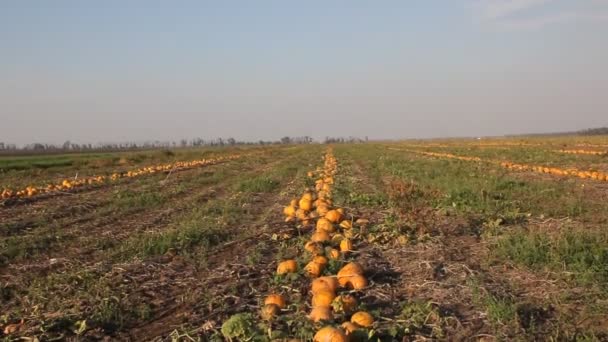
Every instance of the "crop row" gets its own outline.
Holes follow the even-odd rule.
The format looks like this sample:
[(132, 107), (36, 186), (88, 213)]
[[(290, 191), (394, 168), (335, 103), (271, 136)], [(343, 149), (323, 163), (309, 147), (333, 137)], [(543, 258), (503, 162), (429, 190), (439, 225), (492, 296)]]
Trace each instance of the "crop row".
[(101, 175), (70, 179), (65, 179), (57, 183), (50, 183), (44, 186), (28, 186), (22, 189), (16, 189), (4, 188), (0, 194), (0, 199), (25, 198), (33, 197), (38, 195), (69, 191), (91, 185), (100, 185), (109, 182), (113, 182), (123, 178), (131, 178), (158, 173), (184, 170), (211, 165), (226, 161), (235, 159), (241, 156), (237, 154), (228, 156), (187, 161), (179, 161), (174, 163), (170, 163), (144, 167), (124, 172), (114, 173), (110, 175)]
[[(367, 336), (366, 330), (374, 326), (374, 317), (366, 311), (360, 310), (356, 294), (369, 286), (362, 266), (354, 261), (354, 241), (356, 237), (353, 229), (368, 224), (367, 220), (349, 215), (344, 208), (335, 206), (332, 199), (332, 192), (337, 170), (337, 162), (330, 148), (325, 154), (323, 168), (308, 172), (308, 177), (316, 178), (314, 188), (306, 188), (300, 198), (293, 199), (283, 210), (285, 221), (293, 224), (306, 234), (311, 234), (301, 250), (301, 256), (296, 259), (288, 259), (280, 261), (276, 270), (276, 277), (285, 281), (298, 281), (298, 275), (303, 274), (307, 282), (304, 286), (308, 289), (309, 309), (307, 316), (315, 328), (313, 341), (323, 342), (328, 341), (340, 342), (353, 340), (352, 337), (358, 335)], [(270, 324), (280, 316), (289, 314), (288, 305), (289, 297), (278, 291), (266, 295), (260, 311), (260, 317)], [(235, 327), (229, 320), (235, 320), (236, 314), (223, 325), (224, 336), (230, 338), (245, 338), (245, 336), (230, 336), (232, 331), (224, 331), (224, 327)]]
[(493, 160), (483, 159), (478, 157), (468, 156), (461, 156), (448, 153), (440, 153), (411, 150), (402, 150), (405, 151), (420, 154), (427, 156), (445, 159), (454, 159), (466, 161), (485, 162), (497, 165), (512, 170), (518, 171), (542, 173), (560, 176), (567, 176), (585, 179), (591, 179), (601, 181), (608, 181), (608, 173), (597, 171), (584, 171), (573, 168), (564, 169), (555, 167), (523, 164), (506, 161)]

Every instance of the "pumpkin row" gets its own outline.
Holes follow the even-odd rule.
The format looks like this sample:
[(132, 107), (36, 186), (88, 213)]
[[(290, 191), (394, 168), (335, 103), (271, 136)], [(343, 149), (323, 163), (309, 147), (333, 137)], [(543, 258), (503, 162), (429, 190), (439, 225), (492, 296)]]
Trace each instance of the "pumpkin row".
[(484, 160), (478, 157), (462, 156), (446, 153), (424, 152), (421, 151), (407, 150), (408, 151), (432, 157), (480, 162), (484, 161), (490, 163), (495, 164), (508, 169), (518, 171), (523, 171), (550, 174), (560, 176), (566, 176), (575, 177), (583, 179), (591, 179), (601, 181), (608, 181), (608, 173), (599, 171), (584, 171), (573, 168), (564, 169), (553, 167), (524, 164), (515, 163), (506, 161)]
[[(358, 301), (352, 294), (346, 293), (338, 294), (339, 289), (362, 290), (369, 285), (362, 266), (355, 262), (350, 262), (343, 266), (336, 275), (326, 276), (322, 275), (330, 259), (338, 260), (345, 257), (353, 251), (353, 226), (367, 224), (367, 219), (346, 219), (345, 209), (333, 207), (331, 195), (335, 175), (337, 171), (337, 162), (330, 149), (324, 157), (324, 168), (309, 172), (308, 176), (313, 178), (317, 172), (320, 176), (315, 182), (314, 190), (308, 188), (299, 199), (294, 199), (283, 210), (286, 222), (296, 222), (304, 227), (314, 228), (309, 241), (305, 243), (304, 250), (309, 254), (310, 260), (303, 269), (312, 280), (310, 288), (311, 300), (311, 310), (308, 318), (317, 323), (330, 322), (334, 320), (334, 313), (340, 313), (351, 317), (338, 327), (327, 325), (318, 330), (314, 337), (314, 341), (348, 341), (350, 336), (357, 330), (371, 327), (374, 322), (373, 316), (366, 311), (357, 311)], [(263, 319), (272, 319), (285, 305), (285, 299), (279, 294), (270, 294), (265, 300), (261, 312)], [(281, 261), (277, 267), (277, 274), (282, 275), (298, 272), (298, 264), (294, 259)]]
[(23, 198), (31, 197), (42, 194), (47, 194), (60, 191), (68, 191), (90, 185), (99, 184), (103, 184), (109, 181), (115, 181), (122, 178), (130, 178), (162, 172), (167, 172), (172, 170), (176, 171), (188, 169), (215, 164), (225, 161), (235, 159), (240, 157), (240, 155), (229, 156), (188, 161), (180, 161), (178, 162), (145, 167), (120, 173), (114, 173), (108, 176), (104, 175), (86, 177), (77, 179), (65, 179), (58, 183), (51, 183), (44, 186), (28, 186), (23, 189), (17, 190), (6, 188), (0, 192), (0, 199)]

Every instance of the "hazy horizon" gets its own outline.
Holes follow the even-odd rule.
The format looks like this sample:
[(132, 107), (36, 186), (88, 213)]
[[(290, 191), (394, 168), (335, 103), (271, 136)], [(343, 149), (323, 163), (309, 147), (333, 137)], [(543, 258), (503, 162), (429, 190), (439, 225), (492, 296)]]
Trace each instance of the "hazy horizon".
[(233, 137), (245, 141), (276, 140), (284, 136), (310, 136), (319, 141), (326, 136), (352, 136), (385, 139), (478, 136), (571, 131), (608, 125), (608, 0), (463, 0), (459, 1), (417, 0), (373, 2), (309, 1), (305, 3), (278, 1), (251, 2), (153, 1), (110, 1), (91, 3), (76, 1), (2, 1), (0, 12), (0, 142), (23, 144), (37, 142), (61, 144), (66, 140), (82, 143), (170, 140), (200, 137), (206, 139)]

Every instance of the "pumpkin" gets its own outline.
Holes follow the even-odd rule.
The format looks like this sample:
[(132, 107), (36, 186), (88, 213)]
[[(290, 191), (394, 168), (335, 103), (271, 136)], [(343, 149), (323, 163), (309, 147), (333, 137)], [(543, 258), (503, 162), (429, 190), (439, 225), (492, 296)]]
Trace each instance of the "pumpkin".
[(351, 262), (346, 265), (339, 271), (337, 275), (340, 286), (345, 287), (348, 285), (351, 279), (357, 276), (363, 276), (363, 270), (361, 266), (357, 263)]
[(272, 320), (275, 316), (279, 314), (280, 310), (279, 306), (275, 304), (267, 304), (262, 307), (260, 314), (263, 320)]
[(305, 211), (309, 211), (312, 210), (312, 201), (309, 199), (302, 198), (299, 202), (299, 208), (305, 210)]
[(328, 261), (328, 259), (324, 256), (318, 255), (313, 258), (313, 262), (315, 262), (324, 266), (327, 265)]
[(295, 211), (295, 216), (300, 220), (306, 220), (308, 217), (308, 212), (305, 210), (301, 208), (300, 208)]
[(295, 207), (290, 205), (291, 206), (286, 206), (283, 211), (284, 215), (289, 217), (297, 215), (296, 214), (296, 209)]
[(313, 295), (312, 302), (312, 306), (315, 307), (321, 306), (328, 307), (332, 304), (333, 301), (336, 296), (334, 292), (333, 291), (325, 290), (320, 290)]
[(374, 322), (374, 319), (372, 315), (364, 311), (360, 311), (356, 313), (351, 317), (351, 322), (362, 327), (368, 328), (372, 326)]
[(290, 202), (290, 206), (294, 207), (294, 208), (298, 206), (298, 200), (296, 199), (292, 199)]
[(353, 250), (353, 245), (351, 240), (346, 238), (340, 242), (340, 250), (345, 253)]
[(272, 294), (267, 296), (264, 302), (265, 305), (272, 304), (276, 305), (281, 309), (285, 308), (286, 306), (286, 302), (284, 298), (279, 294)]
[(322, 216), (326, 215), (326, 214), (329, 210), (328, 206), (326, 205), (321, 205), (317, 207), (316, 210), (319, 215)]
[(348, 339), (344, 332), (340, 329), (329, 326), (326, 326), (318, 331), (314, 336), (313, 342), (347, 342)]
[(334, 301), (332, 304), (334, 311), (339, 312), (343, 312), (348, 314), (354, 312), (357, 307), (358, 303), (356, 298), (352, 295), (348, 294), (342, 294), (334, 299)]
[(320, 218), (317, 222), (316, 226), (316, 230), (319, 231), (319, 230), (323, 230), (327, 232), (331, 233), (335, 231), (335, 229), (333, 225), (330, 221), (325, 218)]
[(341, 214), (336, 210), (330, 210), (325, 214), (325, 218), (331, 222), (331, 223), (335, 223), (339, 222), (341, 218)]
[(312, 193), (307, 191), (308, 192), (305, 192), (301, 198), (301, 200), (307, 200), (311, 201), (313, 200), (313, 196)]
[(311, 241), (310, 241), (305, 244), (305, 250), (309, 252), (314, 255), (320, 254), (323, 252), (323, 248), (322, 247), (319, 243)]
[(325, 276), (324, 277), (320, 277), (313, 280), (311, 286), (311, 291), (313, 295), (321, 291), (330, 291), (334, 293), (335, 293), (337, 289), (339, 284), (338, 283), (337, 278), (333, 277)]
[(319, 307), (313, 307), (309, 315), (309, 318), (315, 322), (318, 322), (324, 320), (332, 320), (333, 316), (331, 311), (329, 307), (317, 306)]
[(351, 288), (355, 290), (360, 290), (365, 288), (368, 286), (368, 282), (366, 278), (362, 275), (358, 275), (348, 278), (347, 280), (347, 287)]
[(330, 239), (329, 233), (325, 231), (316, 231), (311, 237), (311, 241), (316, 242), (322, 242), (329, 241)]
[(340, 227), (347, 230), (352, 228), (352, 222), (349, 220), (344, 220), (340, 223)]
[(344, 322), (341, 326), (341, 327), (346, 333), (348, 335), (352, 334), (354, 332), (359, 329), (359, 326), (351, 322)]
[(305, 267), (307, 274), (311, 277), (315, 278), (320, 276), (323, 271), (324, 267), (324, 265), (319, 264), (313, 261), (310, 261)]
[(277, 274), (281, 275), (284, 274), (289, 273), (293, 273), (297, 272), (297, 264), (295, 260), (287, 260), (278, 264), (277, 270)]
[(341, 252), (336, 249), (332, 248), (331, 250), (330, 248), (328, 255), (329, 253), (329, 258), (334, 260), (339, 259), (339, 258), (341, 254), (339, 253)]

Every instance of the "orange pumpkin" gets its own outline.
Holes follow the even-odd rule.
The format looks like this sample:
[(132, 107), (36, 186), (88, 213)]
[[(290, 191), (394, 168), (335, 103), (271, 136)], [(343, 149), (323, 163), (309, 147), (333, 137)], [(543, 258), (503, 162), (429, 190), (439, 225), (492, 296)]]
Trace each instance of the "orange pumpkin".
[(326, 290), (335, 293), (339, 285), (336, 277), (324, 276), (324, 277), (320, 277), (313, 280), (311, 286), (311, 291), (313, 295), (318, 292)]
[(332, 320), (333, 316), (331, 311), (329, 307), (317, 306), (319, 307), (313, 307), (310, 314), (309, 313), (309, 318), (315, 322), (318, 322), (324, 320)]
[(324, 267), (324, 265), (319, 264), (313, 261), (310, 261), (305, 267), (307, 274), (311, 277), (315, 278), (320, 276), (323, 271)]
[(280, 308), (282, 309), (286, 307), (286, 302), (284, 298), (279, 294), (272, 294), (267, 296), (264, 302), (265, 305), (271, 304), (275, 304), (276, 305)]
[(277, 270), (277, 274), (281, 275), (284, 274), (289, 273), (293, 273), (297, 272), (297, 264), (295, 260), (287, 260), (278, 264)]
[(372, 326), (374, 322), (373, 316), (370, 314), (364, 311), (360, 311), (356, 313), (351, 317), (351, 322), (362, 327), (368, 328)]
[(326, 326), (318, 331), (314, 336), (313, 342), (347, 342), (348, 339), (345, 333), (340, 329), (329, 326)]
[(336, 296), (334, 292), (327, 290), (321, 290), (314, 294), (312, 300), (312, 306), (315, 307), (321, 306), (328, 307), (331, 305), (335, 297)]
[(311, 236), (311, 240), (314, 242), (322, 242), (329, 241), (330, 239), (329, 233), (325, 231), (317, 231)]

